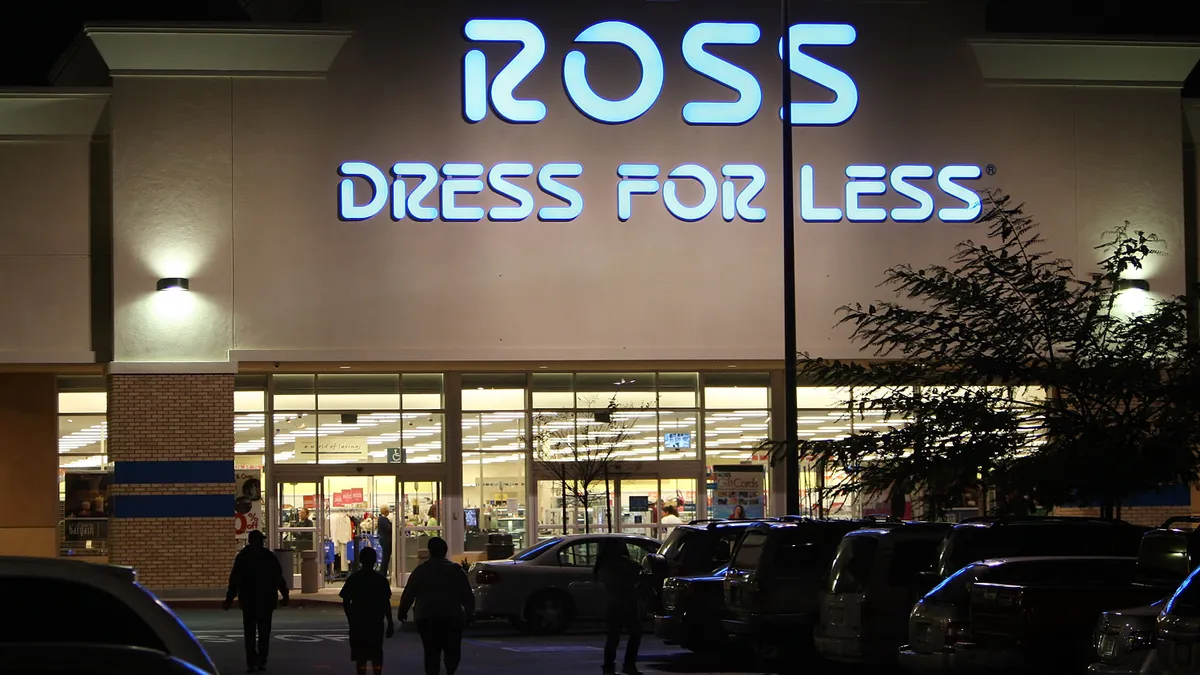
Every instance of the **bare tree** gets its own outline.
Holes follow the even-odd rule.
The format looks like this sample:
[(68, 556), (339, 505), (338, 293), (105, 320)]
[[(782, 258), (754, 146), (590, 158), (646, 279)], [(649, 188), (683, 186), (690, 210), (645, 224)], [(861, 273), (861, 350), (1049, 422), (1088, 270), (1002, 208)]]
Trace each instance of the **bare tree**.
[(629, 466), (621, 461), (631, 442), (631, 430), (640, 418), (633, 410), (619, 408), (615, 396), (602, 407), (587, 410), (535, 413), (533, 420), (533, 457), (539, 473), (549, 476), (559, 484), (563, 497), (561, 509), (563, 533), (567, 533), (569, 506), (583, 507), (585, 532), (590, 533), (591, 523), (590, 507), (601, 500), (605, 503), (607, 530), (612, 531), (611, 481), (629, 472)]

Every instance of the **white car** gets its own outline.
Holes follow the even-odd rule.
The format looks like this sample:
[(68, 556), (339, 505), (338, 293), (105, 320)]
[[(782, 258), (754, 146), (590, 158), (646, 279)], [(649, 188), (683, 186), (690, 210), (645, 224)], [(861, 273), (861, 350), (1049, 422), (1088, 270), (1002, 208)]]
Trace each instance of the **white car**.
[(211, 675), (219, 675), (216, 667), (196, 638), (167, 606), (136, 582), (136, 574), (131, 568), (83, 562), (66, 558), (36, 558), (0, 557), (0, 579), (5, 589), (5, 602), (15, 620), (5, 629), (4, 642), (47, 648), (61, 646), (89, 644), (142, 648), (166, 654)]
[(553, 537), (542, 541), (506, 560), (479, 562), (472, 566), (469, 574), (476, 600), (476, 615), (483, 618), (506, 618), (516, 628), (529, 633), (550, 634), (562, 632), (573, 619), (592, 620), (602, 618), (606, 604), (606, 596), (603, 586), (594, 580), (593, 570), (601, 541), (616, 539), (626, 544), (632, 559), (640, 564), (645, 557), (657, 551), (661, 543), (654, 539), (632, 534), (592, 534)]

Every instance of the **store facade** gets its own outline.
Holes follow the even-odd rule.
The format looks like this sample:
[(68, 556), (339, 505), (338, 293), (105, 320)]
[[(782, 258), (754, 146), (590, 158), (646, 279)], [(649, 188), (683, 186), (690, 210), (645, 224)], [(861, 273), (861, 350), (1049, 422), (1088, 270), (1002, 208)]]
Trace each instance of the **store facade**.
[[(320, 548), (331, 581), (349, 561), (346, 539), (374, 541), (384, 506), (394, 527), (393, 573), (410, 571), (429, 535), (446, 536), (455, 555), (485, 552), (489, 533), (510, 535), (515, 547), (551, 532), (614, 529), (660, 535), (660, 510), (670, 503), (699, 518), (733, 504), (778, 509), (780, 480), (755, 448), (782, 434), (778, 17), (768, 3), (571, 3), (570, 10), (514, 1), (482, 17), (465, 2), (421, 11), (388, 2), (329, 3), (327, 28), (93, 26), (57, 71), (58, 89), (0, 95), (0, 155), (9, 197), (0, 296), (15, 328), (0, 335), (9, 492), (24, 505), (0, 525), (4, 552), (85, 553), (104, 526), (104, 558), (137, 566), (147, 584), (160, 589), (217, 589), (237, 543), (229, 512), (233, 494), (241, 524), (265, 527), (275, 545)], [(1196, 108), (1180, 97), (1180, 84), (1200, 57), (1196, 45), (982, 38), (968, 2), (826, 2), (797, 11), (794, 97), (800, 350), (828, 357), (859, 357), (843, 330), (830, 328), (841, 303), (872, 300), (887, 265), (943, 262), (964, 238), (979, 237), (980, 193), (1002, 188), (1039, 218), (1052, 251), (1087, 266), (1103, 233), (1126, 220), (1159, 234), (1168, 249), (1143, 271), (1154, 295), (1181, 294), (1196, 277)], [(802, 386), (800, 425), (807, 437), (845, 433), (838, 392)], [(554, 464), (578, 464), (581, 448), (613, 455), (600, 489), (568, 487)], [(715, 474), (730, 466), (760, 467), (759, 488), (726, 491)]]

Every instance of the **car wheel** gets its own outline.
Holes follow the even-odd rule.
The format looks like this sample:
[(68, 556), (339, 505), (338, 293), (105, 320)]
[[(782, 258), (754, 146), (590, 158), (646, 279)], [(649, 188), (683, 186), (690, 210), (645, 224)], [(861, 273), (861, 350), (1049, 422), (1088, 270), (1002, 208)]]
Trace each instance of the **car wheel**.
[(569, 623), (571, 610), (569, 600), (560, 593), (540, 593), (531, 598), (527, 603), (523, 619), (526, 632), (544, 635), (549, 635), (561, 633)]

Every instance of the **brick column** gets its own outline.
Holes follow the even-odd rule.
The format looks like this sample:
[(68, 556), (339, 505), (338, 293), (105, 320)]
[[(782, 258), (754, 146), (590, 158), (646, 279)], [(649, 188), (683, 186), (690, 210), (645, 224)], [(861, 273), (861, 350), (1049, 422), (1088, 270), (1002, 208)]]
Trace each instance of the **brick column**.
[(236, 548), (233, 525), (234, 376), (230, 374), (113, 374), (108, 377), (108, 438), (110, 458), (114, 465), (113, 508), (109, 541), (111, 562), (136, 567), (141, 584), (164, 594), (207, 596), (223, 591)]

